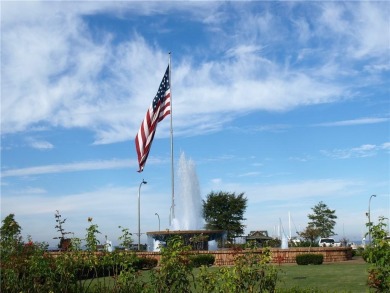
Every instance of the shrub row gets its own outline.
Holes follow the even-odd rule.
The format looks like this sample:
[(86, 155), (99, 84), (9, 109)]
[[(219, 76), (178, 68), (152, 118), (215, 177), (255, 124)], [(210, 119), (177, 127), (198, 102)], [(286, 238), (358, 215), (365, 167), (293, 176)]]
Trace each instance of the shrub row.
[(323, 263), (323, 260), (324, 258), (322, 254), (302, 254), (296, 256), (296, 263), (299, 265), (308, 265), (310, 264), (315, 265), (319, 265)]
[(152, 268), (156, 267), (158, 262), (157, 259), (145, 257), (140, 257), (136, 259), (136, 260), (133, 264), (134, 268), (138, 270), (152, 269)]
[(214, 264), (215, 260), (215, 256), (210, 254), (199, 254), (197, 255), (193, 255), (189, 257), (190, 261), (192, 266), (198, 268), (196, 267), (207, 266), (211, 266)]
[(146, 270), (151, 269), (157, 266), (158, 261), (155, 259), (143, 257), (134, 257), (134, 255), (132, 260), (123, 258), (116, 263), (112, 262), (108, 264), (103, 262), (91, 266), (87, 264), (83, 264), (76, 269), (76, 279), (81, 280), (111, 276), (119, 275), (122, 271), (131, 269), (135, 271), (142, 270)]

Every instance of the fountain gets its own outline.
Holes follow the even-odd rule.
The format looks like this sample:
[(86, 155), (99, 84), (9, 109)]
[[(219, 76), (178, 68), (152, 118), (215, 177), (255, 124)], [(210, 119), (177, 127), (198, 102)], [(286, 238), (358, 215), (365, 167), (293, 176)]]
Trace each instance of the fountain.
[(216, 240), (225, 239), (226, 235), (225, 231), (217, 230), (203, 230), (205, 222), (202, 216), (202, 201), (200, 193), (200, 189), (196, 171), (195, 164), (192, 160), (187, 160), (184, 153), (181, 153), (178, 165), (178, 170), (177, 174), (179, 183), (179, 191), (175, 198), (175, 216), (172, 220), (170, 229), (163, 231), (147, 232), (148, 240), (148, 251), (159, 251), (159, 245), (165, 245), (168, 238), (174, 235), (181, 235), (185, 243), (192, 245), (194, 249), (201, 250), (216, 249)]

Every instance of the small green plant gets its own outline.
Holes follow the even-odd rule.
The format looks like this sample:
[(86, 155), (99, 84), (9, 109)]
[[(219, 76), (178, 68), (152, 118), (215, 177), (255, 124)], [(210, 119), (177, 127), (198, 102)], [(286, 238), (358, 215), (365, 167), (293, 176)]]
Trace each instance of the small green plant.
[(324, 256), (321, 254), (302, 254), (296, 256), (296, 263), (299, 265), (319, 265), (323, 263)]
[(101, 233), (98, 229), (98, 225), (96, 224), (92, 224), (93, 218), (89, 217), (88, 220), (89, 223), (91, 223), (89, 227), (87, 229), (86, 240), (85, 238), (86, 243), (86, 247), (87, 251), (93, 252), (97, 251), (97, 247), (100, 242), (97, 238), (96, 235)]
[(371, 230), (372, 240), (372, 244), (366, 249), (365, 253), (365, 258), (368, 263), (370, 263), (370, 266), (368, 270), (368, 283), (369, 287), (373, 289), (377, 292), (390, 292), (390, 244), (389, 240), (385, 238), (387, 235), (386, 228), (387, 226), (385, 222), (386, 218), (382, 216), (379, 219), (378, 224), (372, 226), (372, 223), (367, 223), (368, 228)]
[(61, 236), (52, 238), (55, 239), (59, 239), (60, 241), (58, 245), (58, 248), (63, 250), (67, 250), (70, 248), (71, 244), (71, 240), (67, 238), (66, 239), (66, 235), (71, 234), (71, 232), (65, 232), (63, 225), (66, 221), (66, 218), (62, 220), (62, 217), (58, 210), (56, 210), (55, 216), (55, 220), (57, 223), (55, 227), (56, 228), (59, 233), (60, 231)]
[(239, 293), (254, 292), (275, 292), (275, 290), (278, 278), (278, 269), (274, 266), (269, 264), (272, 258), (271, 251), (267, 248), (266, 248), (260, 253), (254, 249), (242, 254), (238, 254), (233, 267), (224, 267), (220, 269), (219, 274), (218, 292), (228, 292), (226, 293), (235, 292)]
[(198, 235), (195, 235), (189, 239), (189, 243), (191, 244), (192, 248), (192, 250), (204, 250), (206, 245), (209, 238), (209, 236), (202, 233)]
[(217, 291), (217, 289), (219, 285), (220, 280), (221, 270), (215, 271), (210, 271), (206, 266), (202, 266), (199, 268), (199, 272), (196, 279), (196, 282), (199, 289), (199, 292), (224, 292), (222, 291)]
[(211, 254), (198, 254), (196, 255), (192, 255), (189, 257), (192, 266), (197, 268), (203, 266), (211, 266), (214, 264), (215, 260), (215, 256)]
[(183, 237), (177, 236), (172, 236), (167, 242), (167, 246), (162, 248), (161, 249), (161, 257), (160, 268), (152, 271), (151, 278), (151, 283), (156, 292), (162, 293), (169, 292), (178, 292), (182, 293), (191, 292), (191, 280), (195, 280), (192, 272), (192, 268), (189, 264), (190, 262), (188, 252), (192, 247), (184, 245)]
[(121, 226), (117, 226), (121, 229), (122, 229), (122, 235), (117, 239), (121, 241), (120, 246), (126, 249), (129, 249), (131, 246), (133, 242), (132, 238), (132, 234), (130, 233), (128, 228), (125, 228)]

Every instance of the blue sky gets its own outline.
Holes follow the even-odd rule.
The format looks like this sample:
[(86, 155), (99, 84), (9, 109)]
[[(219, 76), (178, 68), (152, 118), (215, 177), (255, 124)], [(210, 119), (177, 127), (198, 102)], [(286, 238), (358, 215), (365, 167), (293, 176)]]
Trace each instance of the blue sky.
[(249, 201), (245, 216), (246, 233), (253, 230), (267, 230), (273, 236), (280, 221), (287, 232), (290, 212), (292, 233), (305, 229), (311, 208), (321, 201), (337, 212), (336, 239), (360, 240), (364, 232), (370, 195), (377, 194), (371, 201), (371, 220), (381, 216), (390, 217), (390, 108), (389, 3), (385, 2), (147, 2), (141, 1), (17, 2), (2, 1), (1, 6), (1, 219), (11, 212), (22, 227), (23, 236), (31, 235), (34, 240), (57, 244), (54, 214), (57, 209), (67, 221), (64, 229), (83, 239), (89, 216), (99, 227), (102, 242), (106, 234), (115, 244), (120, 233), (119, 224), (137, 233), (137, 196), (140, 182), (145, 179), (141, 194), (141, 232), (158, 230), (158, 212), (162, 229), (169, 228), (171, 192), (169, 118), (160, 123), (143, 173), (138, 174), (134, 139), (143, 118), (155, 94), (168, 63), (168, 52), (172, 52), (172, 90), (175, 169), (181, 152), (195, 162), (202, 198), (212, 191), (244, 192)]

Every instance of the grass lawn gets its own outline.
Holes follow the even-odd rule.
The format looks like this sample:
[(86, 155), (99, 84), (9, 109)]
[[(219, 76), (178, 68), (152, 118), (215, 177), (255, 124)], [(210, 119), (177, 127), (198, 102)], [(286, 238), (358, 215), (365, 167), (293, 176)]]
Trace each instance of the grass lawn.
[[(280, 269), (279, 276), (279, 282), (276, 288), (283, 292), (289, 292), (288, 288), (313, 289), (317, 289), (321, 292), (354, 292), (352, 293), (368, 292), (369, 288), (366, 284), (368, 274), (367, 273), (368, 265), (362, 261), (347, 261), (340, 263), (327, 263), (320, 265), (309, 265), (305, 266), (293, 264), (285, 264), (277, 267)], [(100, 282), (112, 283), (112, 278), (100, 278), (92, 282), (92, 287)], [(148, 282), (150, 273), (149, 271), (143, 271), (141, 277), (144, 282)], [(210, 267), (209, 270), (218, 270), (218, 267)], [(196, 277), (198, 271), (197, 269), (193, 270)], [(293, 292), (300, 292), (296, 290)]]
[(367, 272), (368, 264), (361, 262), (348, 261), (344, 263), (340, 263), (302, 266), (294, 265), (282, 265), (281, 268), (280, 278), (281, 282), (279, 283), (277, 288), (286, 288), (298, 287), (303, 289), (316, 288), (324, 292), (368, 292), (368, 286), (366, 285), (368, 273)]

